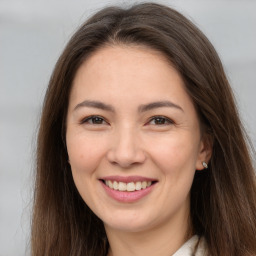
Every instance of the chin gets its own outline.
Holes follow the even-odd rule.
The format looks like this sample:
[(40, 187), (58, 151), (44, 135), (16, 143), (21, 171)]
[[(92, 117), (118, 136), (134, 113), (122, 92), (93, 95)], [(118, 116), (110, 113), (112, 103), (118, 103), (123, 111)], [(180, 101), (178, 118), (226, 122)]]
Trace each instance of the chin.
[[(141, 219), (138, 215), (134, 214), (124, 214), (124, 213), (119, 215), (117, 214), (116, 216), (112, 216), (108, 219), (104, 218), (103, 222), (106, 229), (117, 230), (124, 232), (142, 232), (147, 230), (153, 227), (153, 222), (154, 224), (153, 218), (147, 218), (147, 216), (143, 216)], [(122, 218), (119, 217), (122, 216)]]

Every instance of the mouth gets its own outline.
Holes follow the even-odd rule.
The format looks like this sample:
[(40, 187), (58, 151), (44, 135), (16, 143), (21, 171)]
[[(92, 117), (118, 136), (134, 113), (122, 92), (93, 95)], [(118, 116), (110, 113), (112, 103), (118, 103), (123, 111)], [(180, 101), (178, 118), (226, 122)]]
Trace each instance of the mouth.
[(158, 180), (150, 178), (139, 176), (130, 176), (126, 177), (122, 176), (106, 176), (108, 177), (103, 177), (99, 179), (108, 195), (114, 199), (121, 202), (134, 202), (144, 197), (150, 193), (154, 188), (156, 183), (158, 183)]
[(113, 190), (125, 192), (133, 192), (143, 190), (151, 186), (157, 182), (158, 181), (145, 181), (147, 180), (139, 181), (129, 182), (125, 182), (114, 180), (101, 180), (106, 186)]
[(159, 181), (148, 178), (137, 176), (121, 177), (123, 176), (109, 176), (99, 179), (99, 180), (102, 184), (108, 196), (122, 203), (132, 203), (140, 200), (150, 194), (155, 187), (155, 184)]

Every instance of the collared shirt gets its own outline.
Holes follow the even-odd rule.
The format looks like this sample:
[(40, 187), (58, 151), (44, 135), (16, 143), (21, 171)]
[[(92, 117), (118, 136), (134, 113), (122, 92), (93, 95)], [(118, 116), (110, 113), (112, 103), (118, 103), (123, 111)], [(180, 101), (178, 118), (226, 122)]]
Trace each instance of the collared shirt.
[[(189, 239), (185, 244), (183, 244), (181, 248), (180, 248), (172, 255), (175, 256), (192, 256), (196, 245), (199, 239), (200, 238), (196, 235), (195, 235)], [(202, 256), (207, 255), (207, 251), (206, 246), (204, 239), (200, 239), (200, 241), (197, 249), (194, 255), (197, 256)]]

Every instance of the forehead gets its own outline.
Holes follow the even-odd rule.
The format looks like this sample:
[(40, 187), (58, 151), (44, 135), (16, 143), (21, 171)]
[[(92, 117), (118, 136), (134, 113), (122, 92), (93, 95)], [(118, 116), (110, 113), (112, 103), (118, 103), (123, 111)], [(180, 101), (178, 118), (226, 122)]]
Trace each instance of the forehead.
[(143, 46), (106, 46), (93, 53), (79, 68), (73, 82), (72, 89), (73, 93), (78, 89), (91, 93), (97, 90), (105, 91), (106, 90), (110, 93), (118, 89), (128, 93), (136, 89), (138, 93), (143, 91), (143, 94), (153, 91), (162, 91), (166, 92), (167, 89), (178, 87), (184, 91), (184, 84), (181, 76), (162, 53)]
[(131, 60), (136, 62), (137, 63), (141, 63), (145, 58), (149, 59), (151, 58), (160, 60), (166, 64), (172, 66), (172, 64), (169, 60), (167, 56), (161, 52), (157, 50), (141, 44), (124, 44), (120, 43), (122, 44), (107, 44), (101, 47), (94, 52), (89, 55), (89, 56), (84, 63), (86, 66), (86, 63), (90, 64), (90, 65), (94, 63), (108, 64), (113, 63), (116, 61), (124, 60), (128, 61)]

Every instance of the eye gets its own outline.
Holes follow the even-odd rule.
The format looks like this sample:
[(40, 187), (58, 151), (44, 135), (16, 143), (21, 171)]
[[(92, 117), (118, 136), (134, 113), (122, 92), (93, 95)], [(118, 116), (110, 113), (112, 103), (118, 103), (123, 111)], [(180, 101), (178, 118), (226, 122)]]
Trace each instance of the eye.
[(81, 121), (81, 124), (88, 123), (86, 124), (99, 125), (107, 124), (107, 123), (103, 117), (99, 116), (91, 116), (87, 117)]
[(154, 116), (156, 117), (152, 117), (147, 124), (156, 125), (167, 125), (174, 124), (174, 122), (170, 119), (166, 117), (162, 116)]

